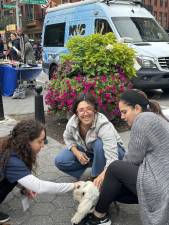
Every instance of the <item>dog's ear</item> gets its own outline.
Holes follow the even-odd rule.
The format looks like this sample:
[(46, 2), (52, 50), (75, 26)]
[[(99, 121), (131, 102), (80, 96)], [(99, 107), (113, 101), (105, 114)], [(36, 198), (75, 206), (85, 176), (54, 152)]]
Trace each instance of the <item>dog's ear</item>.
[(92, 183), (91, 181), (86, 181), (84, 185), (84, 187), (85, 187)]

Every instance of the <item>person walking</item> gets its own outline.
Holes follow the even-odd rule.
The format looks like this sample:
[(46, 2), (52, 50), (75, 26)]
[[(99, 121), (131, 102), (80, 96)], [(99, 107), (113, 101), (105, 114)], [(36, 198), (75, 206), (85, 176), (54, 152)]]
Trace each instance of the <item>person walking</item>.
[(121, 96), (119, 103), (119, 107), (121, 114), (121, 118), (126, 121), (131, 128), (130, 140), (128, 147), (128, 151), (125, 155), (123, 161), (115, 161), (111, 163), (106, 172), (100, 194), (99, 200), (96, 206), (94, 213), (87, 216), (79, 225), (110, 225), (111, 222), (107, 214), (110, 204), (116, 201), (129, 204), (135, 204), (139, 203), (141, 220), (143, 225), (167, 225), (169, 222), (169, 215), (168, 211), (169, 207), (169, 162), (168, 158), (169, 146), (169, 123), (167, 118), (162, 113), (158, 103), (148, 100), (145, 94), (136, 90), (131, 90), (123, 93)]
[[(80, 183), (56, 183), (42, 180), (33, 175), (34, 170), (35, 172), (37, 154), (39, 153), (44, 146), (45, 133), (45, 129), (42, 124), (34, 120), (25, 120), (18, 123), (13, 129), (9, 136), (5, 138), (0, 141), (0, 203), (4, 202), (3, 201), (16, 185), (19, 184), (26, 189), (25, 194), (33, 199), (37, 194), (44, 193), (54, 193), (52, 194), (61, 193), (65, 193), (74, 189), (75, 186)], [(7, 222), (9, 220), (9, 216), (1, 211), (0, 213), (0, 224)]]
[(95, 97), (89, 93), (87, 94), (80, 94), (75, 100), (73, 105), (72, 110), (74, 114), (69, 120), (63, 135), (67, 148), (63, 150), (56, 156), (55, 160), (55, 164), (57, 168), (66, 173), (79, 179), (87, 167), (92, 167), (91, 175), (91, 179), (94, 180), (95, 185), (99, 188), (101, 186), (106, 170), (110, 163), (118, 159), (118, 157), (122, 160), (124, 153), (124, 148), (122, 140), (111, 122), (107, 119), (105, 115), (97, 111), (97, 102)]
[(4, 50), (4, 44), (1, 34), (0, 35), (0, 59), (3, 59), (4, 57), (4, 52), (3, 54)]
[(27, 38), (28, 36), (24, 34), (22, 29), (20, 28), (18, 28), (17, 31), (17, 39), (18, 39), (21, 51), (21, 59), (22, 63), (26, 64), (24, 63), (26, 63), (25, 58), (25, 44), (24, 39), (25, 35)]
[(24, 44), (25, 50), (24, 55), (25, 63), (32, 66), (37, 66), (37, 65), (34, 53), (33, 48), (30, 42), (29, 43), (29, 39), (26, 35), (24, 38)]

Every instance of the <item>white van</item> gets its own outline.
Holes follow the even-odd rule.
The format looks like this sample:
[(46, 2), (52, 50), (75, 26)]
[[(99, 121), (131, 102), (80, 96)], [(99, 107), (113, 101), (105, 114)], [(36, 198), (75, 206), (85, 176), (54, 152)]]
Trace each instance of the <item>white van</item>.
[(162, 27), (157, 23), (155, 19), (142, 5), (141, 0), (85, 0), (80, 2), (63, 4), (53, 8), (48, 9), (44, 22), (42, 38), (43, 52), (43, 70), (48, 74), (50, 79), (53, 73), (55, 73), (60, 54), (67, 52), (65, 45), (68, 40), (75, 35), (86, 36), (95, 33), (100, 33), (104, 34), (108, 32), (113, 32), (117, 39), (123, 39), (131, 48), (135, 49), (137, 55), (136, 59), (141, 67), (137, 72), (138, 77), (133, 80), (133, 83), (136, 88), (147, 89), (161, 88), (165, 92), (169, 92), (169, 37)]

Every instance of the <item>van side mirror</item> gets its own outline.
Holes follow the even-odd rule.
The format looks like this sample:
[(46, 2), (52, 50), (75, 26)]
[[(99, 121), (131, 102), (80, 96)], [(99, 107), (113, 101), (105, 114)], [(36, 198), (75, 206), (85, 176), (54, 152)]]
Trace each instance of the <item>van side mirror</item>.
[(120, 42), (123, 43), (133, 43), (133, 38), (128, 37), (124, 37), (117, 40)]

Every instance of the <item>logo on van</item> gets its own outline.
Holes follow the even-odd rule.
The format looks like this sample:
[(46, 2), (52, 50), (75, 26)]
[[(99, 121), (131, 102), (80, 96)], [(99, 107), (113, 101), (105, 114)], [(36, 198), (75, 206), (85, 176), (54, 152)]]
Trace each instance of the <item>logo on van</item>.
[(84, 24), (78, 24), (76, 25), (70, 25), (69, 28), (69, 36), (82, 35), (86, 34), (85, 33), (86, 25)]

